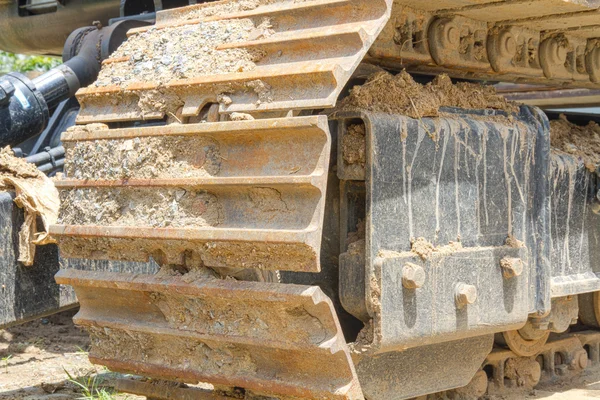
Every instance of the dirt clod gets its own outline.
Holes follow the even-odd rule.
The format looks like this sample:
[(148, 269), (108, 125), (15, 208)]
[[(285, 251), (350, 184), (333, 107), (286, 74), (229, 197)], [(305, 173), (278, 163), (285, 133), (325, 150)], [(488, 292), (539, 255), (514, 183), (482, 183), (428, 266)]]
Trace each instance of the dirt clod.
[(505, 377), (515, 381), (518, 386), (533, 388), (539, 381), (541, 373), (539, 364), (534, 360), (523, 357), (521, 358), (511, 358), (506, 361), (505, 368)]
[(564, 115), (561, 115), (559, 119), (550, 121), (551, 145), (554, 150), (570, 154), (581, 159), (588, 170), (594, 172), (600, 164), (600, 125), (592, 121), (585, 126), (581, 126), (570, 123)]
[(455, 253), (463, 248), (461, 242), (457, 241), (451, 241), (446, 245), (437, 247), (423, 237), (411, 239), (411, 252), (412, 252), (419, 256), (422, 260), (426, 260), (434, 254), (438, 254), (449, 255)]
[(356, 226), (356, 230), (352, 232), (349, 232), (347, 236), (347, 241), (348, 245), (350, 245), (361, 240), (363, 241), (362, 247), (364, 248), (364, 241), (366, 233), (366, 223), (364, 219), (359, 219)]
[(430, 257), (433, 252), (435, 248), (434, 245), (422, 237), (421, 237), (411, 240), (411, 251), (416, 254), (424, 260)]
[(510, 247), (516, 248), (520, 248), (525, 247), (525, 245), (523, 241), (521, 241), (513, 236), (511, 233), (507, 238), (505, 242), (506, 245)]
[(230, 119), (233, 121), (254, 120), (254, 118), (252, 115), (245, 113), (234, 112), (230, 114)]
[(359, 108), (378, 112), (402, 114), (412, 118), (433, 117), (440, 116), (440, 107), (456, 107), (466, 109), (495, 109), (513, 113), (518, 112), (518, 105), (497, 94), (494, 87), (464, 82), (453, 84), (450, 78), (446, 75), (439, 75), (432, 82), (425, 85), (415, 82), (411, 76), (405, 70), (395, 76), (387, 72), (378, 72), (373, 75), (361, 86), (355, 86), (340, 105), (340, 109), (352, 109)]
[(354, 124), (347, 127), (347, 129), (342, 141), (342, 150), (344, 162), (349, 165), (357, 164), (364, 168), (366, 159), (365, 124)]
[[(23, 159), (15, 157), (12, 151), (8, 146), (0, 151), (0, 191), (15, 191), (14, 203), (24, 210), (25, 218), (19, 233), (19, 261), (28, 266), (33, 265), (36, 245), (42, 245), (55, 242), (49, 235), (49, 226), (55, 223), (58, 215), (59, 205), (59, 195), (53, 183), (46, 175), (39, 171), (35, 165), (29, 163)], [(42, 220), (42, 227), (38, 230), (37, 218)]]

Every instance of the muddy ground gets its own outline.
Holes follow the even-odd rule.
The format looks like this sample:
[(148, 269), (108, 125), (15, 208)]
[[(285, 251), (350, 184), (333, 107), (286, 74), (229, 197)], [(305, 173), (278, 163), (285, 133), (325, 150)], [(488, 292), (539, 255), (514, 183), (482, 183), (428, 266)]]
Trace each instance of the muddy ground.
[(73, 311), (67, 311), (59, 314), (0, 331), (0, 399), (55, 400), (78, 399), (85, 395), (84, 390), (72, 381), (78, 381), (91, 389), (96, 388), (101, 390), (104, 385), (108, 388), (103, 392), (111, 394), (109, 398), (117, 400), (128, 399), (143, 399), (137, 396), (113, 394), (111, 386), (116, 376), (103, 368), (94, 366), (89, 363), (87, 356), (89, 341), (87, 333), (74, 326), (72, 322)]
[[(84, 383), (91, 382), (96, 377), (97, 388), (106, 387), (105, 393), (110, 395), (97, 400), (142, 400), (137, 396), (115, 393), (110, 389), (117, 375), (101, 367), (94, 366), (87, 360), (87, 350), (89, 346), (89, 339), (87, 334), (73, 325), (71, 318), (75, 311), (67, 311), (59, 314), (0, 331), (0, 400), (11, 399), (36, 400), (63, 400), (84, 398), (85, 392), (69, 379), (69, 374), (73, 379)], [(522, 391), (503, 396), (495, 396), (487, 399), (492, 400), (545, 399), (560, 400), (577, 400), (600, 399), (600, 368), (587, 370), (579, 377), (568, 382), (548, 387), (539, 387), (533, 391)]]

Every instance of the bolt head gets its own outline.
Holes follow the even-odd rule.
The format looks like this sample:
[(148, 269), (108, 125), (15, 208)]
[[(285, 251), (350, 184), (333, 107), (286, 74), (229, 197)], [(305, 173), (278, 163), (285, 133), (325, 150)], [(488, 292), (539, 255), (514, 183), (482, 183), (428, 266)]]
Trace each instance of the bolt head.
[(477, 297), (477, 290), (475, 286), (461, 282), (456, 285), (455, 290), (455, 299), (456, 305), (460, 308), (472, 304), (476, 301)]
[(556, 62), (559, 64), (564, 64), (566, 61), (568, 52), (566, 47), (562, 46), (557, 42), (553, 42), (554, 51), (555, 55)]
[(422, 287), (424, 285), (426, 278), (426, 274), (424, 270), (421, 266), (412, 263), (408, 263), (404, 265), (402, 272), (402, 283), (405, 288), (410, 289), (414, 289)]
[(460, 31), (457, 27), (451, 26), (447, 28), (446, 34), (446, 38), (449, 44), (453, 46), (457, 46), (459, 44), (460, 40)]
[(511, 57), (515, 55), (517, 51), (517, 43), (513, 35), (509, 32), (504, 32), (504, 33), (500, 38), (502, 45), (502, 49), (501, 47), (502, 52)]

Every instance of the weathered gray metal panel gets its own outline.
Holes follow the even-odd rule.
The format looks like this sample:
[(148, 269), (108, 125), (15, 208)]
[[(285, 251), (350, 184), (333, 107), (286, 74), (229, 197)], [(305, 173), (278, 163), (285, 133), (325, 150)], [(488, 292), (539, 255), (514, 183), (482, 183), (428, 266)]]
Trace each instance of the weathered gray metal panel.
[(600, 232), (598, 228), (600, 221), (600, 216), (593, 212), (594, 206), (599, 203), (596, 195), (598, 188), (598, 178), (597, 174), (588, 170), (582, 161), (571, 155), (556, 152), (551, 155), (551, 261), (551, 293), (552, 297), (558, 297), (600, 290), (600, 260), (595, 256), (600, 250)]
[(493, 334), (471, 338), (414, 348), (399, 352), (391, 352), (364, 358), (358, 361), (357, 372), (365, 397), (370, 400), (400, 400), (464, 386), (468, 383), (480, 367), (492, 348), (493, 342)]
[(30, 319), (36, 316), (41, 316), (63, 308), (76, 305), (73, 291), (69, 289), (61, 289), (54, 281), (54, 275), (59, 269), (57, 247), (52, 245), (38, 247), (33, 266), (27, 267), (17, 262), (18, 254), (18, 233), (23, 220), (23, 212), (13, 204), (13, 194), (9, 192), (0, 192), (0, 283), (2, 290), (0, 298), (0, 326), (6, 326), (16, 322)]
[[(528, 307), (527, 300), (529, 278), (524, 274), (508, 279), (504, 278), (500, 262), (504, 258), (520, 258), (526, 261), (526, 250), (505, 247), (471, 248), (462, 249), (452, 254), (433, 255), (425, 262), (413, 253), (404, 253), (394, 257), (384, 258), (375, 266), (381, 270), (375, 273), (381, 275), (381, 312), (376, 316), (381, 334), (381, 347), (388, 349), (400, 349), (454, 340), (520, 328), (528, 318)], [(423, 267), (426, 278), (423, 287), (414, 289), (404, 287), (402, 280), (403, 267), (408, 263)], [(473, 304), (457, 307), (455, 300), (456, 286), (461, 283), (476, 286), (477, 299)]]
[(126, 263), (122, 262), (68, 259), (60, 259), (57, 245), (38, 246), (33, 266), (27, 267), (17, 262), (18, 252), (18, 233), (23, 221), (23, 211), (16, 206), (13, 201), (14, 195), (9, 192), (0, 192), (0, 285), (1, 289), (0, 302), (0, 327), (4, 327), (51, 314), (66, 309), (77, 306), (77, 300), (71, 287), (55, 284), (54, 275), (62, 268), (70, 268), (119, 272), (156, 273), (157, 267), (155, 263)]
[[(439, 118), (413, 119), (399, 115), (342, 113), (336, 115), (343, 126), (362, 120), (366, 128), (366, 183), (365, 304), (374, 322), (375, 351), (382, 352), (519, 328), (527, 319), (529, 313), (546, 314), (550, 308), (549, 282), (550, 278), (549, 253), (549, 126), (547, 118), (538, 110), (522, 107), (519, 115), (508, 118), (500, 112), (449, 109)], [(415, 293), (409, 296), (398, 275), (407, 262), (420, 265), (425, 270), (426, 280), (423, 287), (409, 290)], [(503, 278), (500, 261), (504, 257), (522, 259), (524, 268), (520, 276), (510, 279)], [(456, 287), (462, 283), (473, 286), (480, 298), (463, 308), (455, 302)], [(435, 247), (432, 254), (421, 259), (411, 252), (411, 241), (421, 236)], [(341, 298), (364, 296), (360, 290), (353, 290), (349, 283), (342, 288)], [(514, 249), (506, 245), (508, 238), (512, 238)]]

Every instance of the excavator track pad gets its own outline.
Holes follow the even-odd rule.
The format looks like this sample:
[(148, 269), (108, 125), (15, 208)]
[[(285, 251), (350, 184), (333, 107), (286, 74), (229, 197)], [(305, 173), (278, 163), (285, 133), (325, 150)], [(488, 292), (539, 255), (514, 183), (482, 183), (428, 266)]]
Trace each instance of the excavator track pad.
[(55, 182), (61, 193), (62, 209), (58, 224), (50, 227), (64, 257), (142, 261), (152, 258), (162, 267), (156, 276), (64, 269), (56, 276), (59, 283), (73, 286), (82, 306), (74, 321), (89, 330), (92, 338), (91, 360), (115, 370), (194, 384), (205, 381), (218, 387), (243, 388), (249, 393), (284, 398), (363, 399), (362, 391), (331, 300), (318, 287), (278, 283), (277, 271), (320, 272), (319, 258), (331, 145), (327, 116), (299, 116), (301, 110), (333, 107), (342, 89), (389, 18), (390, 0), (310, 0), (302, 1), (213, 2), (157, 13), (156, 26), (129, 31), (129, 40), (104, 64), (97, 82), (77, 94), (81, 107), (77, 126), (62, 134), (66, 155), (65, 176)]
[(62, 270), (57, 277), (58, 282), (75, 286), (82, 310), (75, 316), (75, 322), (89, 330), (92, 340), (91, 361), (108, 367), (113, 370), (190, 383), (207, 382), (228, 387), (240, 387), (255, 393), (313, 399), (362, 399), (362, 394), (350, 356), (331, 301), (318, 287), (216, 279), (216, 278), (165, 277)]

